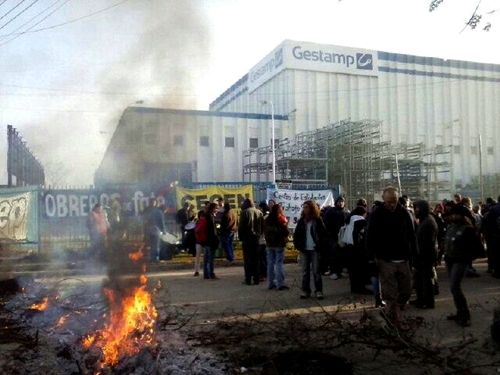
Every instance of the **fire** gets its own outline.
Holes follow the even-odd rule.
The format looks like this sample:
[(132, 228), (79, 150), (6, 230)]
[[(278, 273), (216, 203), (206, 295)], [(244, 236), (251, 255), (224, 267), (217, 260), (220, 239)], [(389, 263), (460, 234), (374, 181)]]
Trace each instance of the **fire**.
[(42, 311), (44, 310), (48, 307), (49, 303), (49, 299), (48, 297), (44, 297), (43, 301), (41, 303), (37, 304), (36, 303), (31, 305), (29, 309)]
[(58, 320), (56, 327), (60, 327), (64, 325), (66, 323), (68, 316), (69, 315), (64, 315), (66, 316), (61, 316)]
[[(155, 324), (158, 314), (154, 306), (151, 295), (146, 289), (147, 278), (144, 274), (139, 277), (140, 285), (136, 287), (131, 287), (125, 290), (118, 291), (110, 288), (104, 288), (103, 292), (107, 299), (110, 307), (109, 316), (103, 329), (99, 330), (94, 334), (84, 338), (82, 343), (85, 348), (89, 348), (93, 346), (100, 348), (103, 354), (102, 367), (115, 365), (119, 362), (120, 358), (137, 354), (145, 347), (154, 343)], [(138, 257), (138, 252), (129, 254), (129, 259), (142, 259), (142, 254)], [(141, 271), (145, 271), (145, 266), (143, 266)]]
[(131, 253), (128, 255), (131, 260), (137, 261), (141, 260), (144, 256), (143, 251), (142, 253), (143, 248), (140, 248), (137, 252), (133, 253)]

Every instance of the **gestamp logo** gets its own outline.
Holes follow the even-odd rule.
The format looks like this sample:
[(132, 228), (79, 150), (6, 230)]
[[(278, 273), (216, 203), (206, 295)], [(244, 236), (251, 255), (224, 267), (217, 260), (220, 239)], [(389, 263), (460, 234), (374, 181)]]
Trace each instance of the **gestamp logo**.
[(372, 54), (358, 53), (356, 53), (356, 61), (357, 69), (364, 70), (373, 70), (373, 59)]
[(275, 64), (275, 69), (279, 67), (279, 66), (283, 64), (283, 48), (280, 48), (279, 50), (275, 52), (274, 62)]

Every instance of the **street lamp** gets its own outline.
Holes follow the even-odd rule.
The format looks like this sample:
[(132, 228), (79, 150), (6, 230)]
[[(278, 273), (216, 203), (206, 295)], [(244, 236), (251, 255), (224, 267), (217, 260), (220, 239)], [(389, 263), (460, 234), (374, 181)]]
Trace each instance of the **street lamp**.
[(274, 110), (274, 105), (272, 101), (262, 101), (261, 104), (263, 105), (270, 104), (271, 108), (271, 141), (272, 163), (272, 177), (273, 185), (276, 185), (276, 166), (275, 145), (275, 131)]

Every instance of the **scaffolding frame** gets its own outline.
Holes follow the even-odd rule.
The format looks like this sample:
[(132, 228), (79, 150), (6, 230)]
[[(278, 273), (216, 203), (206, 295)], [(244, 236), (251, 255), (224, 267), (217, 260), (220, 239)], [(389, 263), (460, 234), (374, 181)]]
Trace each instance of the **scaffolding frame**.
[[(430, 201), (440, 201), (442, 196), (447, 196), (450, 192), (449, 180), (442, 175), (450, 172), (449, 162), (438, 160), (440, 154), (447, 154), (442, 150), (426, 148), (423, 143), (413, 144), (404, 143), (393, 145), (382, 137), (382, 122), (377, 120), (353, 121), (346, 119), (315, 130), (297, 134), (294, 141), (285, 140), (278, 143), (275, 148), (276, 160), (276, 178), (278, 183), (299, 184), (309, 184), (329, 186), (340, 184), (342, 193), (349, 207), (354, 207), (356, 200), (362, 197), (371, 203), (375, 200), (380, 200), (383, 189), (388, 186), (398, 187), (401, 194), (406, 194), (412, 199), (426, 199)], [(243, 181), (269, 181), (272, 174), (272, 146), (243, 151)]]

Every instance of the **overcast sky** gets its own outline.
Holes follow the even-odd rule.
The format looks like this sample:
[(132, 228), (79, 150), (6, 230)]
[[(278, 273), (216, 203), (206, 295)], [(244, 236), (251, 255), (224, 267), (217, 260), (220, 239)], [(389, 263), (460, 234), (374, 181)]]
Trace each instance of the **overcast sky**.
[[(6, 125), (10, 124), (16, 127), (45, 167), (51, 183), (78, 185), (90, 184), (120, 115), (126, 106), (140, 100), (144, 101), (143, 106), (207, 110), (209, 103), (244, 75), (255, 64), (285, 39), (305, 41), (417, 55), (495, 63), (500, 63), (500, 0), (444, 0), (436, 11), (429, 13), (429, 0), (303, 0), (24, 0), (0, 0), (0, 123), (4, 128), (0, 133), (0, 184), (5, 183), (6, 155)], [(476, 32), (463, 28), (478, 4), (483, 17)], [(493, 24), (489, 32), (481, 31), (488, 21)]]

